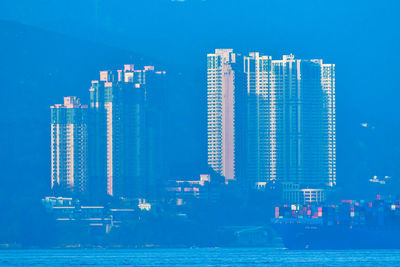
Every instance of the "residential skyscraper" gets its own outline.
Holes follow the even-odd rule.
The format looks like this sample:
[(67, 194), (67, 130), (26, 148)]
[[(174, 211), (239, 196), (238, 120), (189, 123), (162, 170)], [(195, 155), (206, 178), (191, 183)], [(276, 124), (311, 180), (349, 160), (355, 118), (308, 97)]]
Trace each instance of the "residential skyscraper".
[(225, 177), (226, 181), (235, 179), (240, 171), (240, 167), (237, 163), (241, 157), (242, 141), (243, 137), (240, 132), (242, 128), (241, 125), (242, 121), (240, 116), (243, 116), (245, 111), (242, 104), (245, 96), (244, 91), (242, 64), (241, 56), (234, 53), (232, 49), (216, 49), (214, 54), (207, 54), (207, 118), (208, 124), (207, 128), (208, 142), (208, 164), (217, 173)]
[(91, 199), (97, 202), (100, 201), (105, 200), (107, 195), (107, 143), (106, 120), (106, 112), (104, 103), (105, 99), (105, 91), (103, 86), (97, 81), (92, 81), (92, 85), (89, 91), (90, 95), (88, 118), (88, 174), (89, 178), (88, 189)]
[(249, 57), (244, 57), (244, 70), (247, 76), (248, 100), (247, 104), (248, 110), (248, 162), (247, 169), (248, 177), (250, 184), (277, 181), (315, 187), (332, 186), (336, 184), (335, 127), (335, 66), (331, 64), (324, 64), (322, 60), (304, 60), (294, 59), (293, 55), (283, 56), (283, 60), (272, 60), (270, 56), (261, 56), (257, 53), (250, 53)]
[(335, 94), (335, 64), (324, 64), (321, 59), (309, 60), (295, 59), (293, 55), (286, 55), (280, 60), (273, 60), (272, 57), (255, 52), (244, 57), (234, 53), (232, 49), (216, 49), (214, 54), (208, 54), (207, 59), (208, 150), (208, 163), (217, 172), (228, 180), (237, 178), (249, 187), (259, 188), (270, 182), (275, 183), (287, 184), (290, 190), (306, 188), (322, 188), (336, 185)]
[[(148, 66), (141, 70), (135, 70), (133, 65), (125, 65), (123, 70), (111, 71), (100, 71), (100, 81), (92, 81), (90, 92), (91, 125), (93, 130), (94, 140), (89, 142), (96, 148), (91, 151), (90, 161), (94, 167), (93, 176), (96, 180), (101, 180), (101, 177), (106, 177), (106, 191), (109, 196), (135, 198), (150, 197), (156, 194), (157, 187), (161, 186), (165, 163), (162, 159), (164, 142), (163, 134), (164, 93), (164, 80), (165, 72), (155, 71), (153, 66)], [(100, 186), (104, 185), (100, 181)], [(91, 154), (96, 152), (100, 154)]]
[(87, 189), (87, 106), (81, 105), (79, 99), (75, 97), (64, 97), (64, 104), (57, 104), (51, 107), (51, 188), (58, 193), (66, 195), (79, 195), (85, 193)]
[(246, 75), (248, 99), (247, 104), (248, 113), (247, 144), (247, 155), (248, 159), (247, 172), (247, 181), (251, 187), (259, 182), (276, 181), (278, 177), (283, 178), (284, 168), (280, 167), (277, 162), (279, 161), (278, 157), (282, 157), (282, 149), (277, 143), (277, 133), (282, 127), (283, 120), (282, 116), (283, 102), (283, 91), (271, 90), (271, 56), (259, 56), (259, 53), (250, 53), (249, 57), (244, 57), (244, 70)]

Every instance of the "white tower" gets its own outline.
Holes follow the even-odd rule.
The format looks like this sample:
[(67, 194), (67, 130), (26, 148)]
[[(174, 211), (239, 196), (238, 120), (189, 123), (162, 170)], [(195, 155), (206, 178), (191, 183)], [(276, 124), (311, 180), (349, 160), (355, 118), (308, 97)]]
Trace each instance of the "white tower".
[(208, 163), (216, 172), (225, 177), (226, 181), (235, 179), (235, 72), (232, 65), (236, 63), (236, 56), (232, 49), (216, 49), (214, 54), (207, 54), (207, 83), (208, 131)]
[(80, 194), (85, 192), (87, 188), (87, 106), (81, 105), (78, 98), (74, 97), (64, 97), (64, 104), (57, 104), (51, 107), (51, 184), (52, 190), (55, 186), (62, 193)]

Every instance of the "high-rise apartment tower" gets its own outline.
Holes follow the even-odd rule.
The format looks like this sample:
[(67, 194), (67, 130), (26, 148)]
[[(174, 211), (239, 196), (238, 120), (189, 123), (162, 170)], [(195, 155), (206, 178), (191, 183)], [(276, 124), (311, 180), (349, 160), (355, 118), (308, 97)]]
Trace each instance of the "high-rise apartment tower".
[(208, 163), (211, 168), (226, 179), (226, 181), (232, 180), (242, 175), (242, 156), (243, 144), (242, 125), (246, 112), (244, 108), (245, 90), (243, 79), (242, 62), (242, 57), (234, 53), (232, 49), (216, 49), (215, 53), (207, 55), (207, 113), (208, 159)]
[(301, 188), (320, 188), (336, 185), (335, 96), (335, 65), (323, 63), (321, 59), (309, 60), (295, 59), (293, 55), (286, 55), (280, 60), (274, 60), (269, 56), (254, 52), (242, 58), (231, 49), (216, 49), (214, 54), (208, 54), (207, 59), (208, 150), (208, 163), (217, 172), (228, 180), (238, 178), (238, 170), (240, 170), (240, 180), (250, 187), (259, 187), (271, 182), (277, 182), (297, 185)]
[[(89, 160), (92, 169), (91, 173), (92, 181), (98, 181), (97, 188), (106, 188), (106, 193), (111, 196), (120, 197), (137, 198), (150, 197), (156, 195), (156, 188), (160, 187), (164, 169), (165, 163), (162, 159), (164, 143), (163, 132), (164, 94), (164, 80), (165, 72), (155, 71), (153, 66), (148, 66), (141, 70), (134, 69), (134, 65), (125, 65), (123, 70), (109, 71), (101, 71), (99, 80), (93, 81), (90, 90), (90, 151)], [(98, 189), (94, 191), (102, 191)]]
[(322, 60), (305, 60), (295, 59), (293, 55), (286, 55), (280, 60), (272, 60), (270, 56), (263, 56), (258, 53), (250, 53), (244, 60), (244, 70), (247, 76), (248, 106), (248, 140), (247, 149), (248, 153), (247, 178), (253, 183), (276, 181), (316, 187), (332, 186), (336, 183), (335, 128), (335, 64), (324, 64)]
[(51, 107), (51, 188), (57, 193), (67, 195), (80, 195), (86, 192), (87, 188), (87, 106), (81, 105), (78, 98), (74, 97), (64, 97), (64, 104), (57, 104)]

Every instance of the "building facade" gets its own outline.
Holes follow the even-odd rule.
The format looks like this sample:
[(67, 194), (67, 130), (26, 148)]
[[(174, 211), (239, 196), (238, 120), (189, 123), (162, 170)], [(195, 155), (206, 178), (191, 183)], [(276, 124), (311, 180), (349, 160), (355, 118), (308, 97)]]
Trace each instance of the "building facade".
[(232, 49), (216, 49), (214, 54), (207, 54), (207, 126), (208, 148), (208, 164), (214, 171), (224, 177), (226, 181), (233, 180), (243, 172), (241, 166), (245, 157), (242, 157), (244, 149), (243, 144), (244, 136), (242, 132), (244, 119), (246, 112), (244, 108), (245, 92), (242, 67), (242, 57), (234, 53)]
[(274, 60), (269, 56), (262, 56), (258, 53), (250, 53), (244, 60), (244, 68), (247, 78), (248, 137), (247, 148), (248, 155), (247, 174), (251, 184), (262, 182), (280, 182), (319, 187), (332, 186), (336, 184), (335, 125), (335, 66), (331, 64), (324, 64), (322, 60), (304, 60), (294, 59), (294, 55), (286, 55), (280, 60)]
[[(117, 197), (126, 197), (131, 198), (148, 197), (156, 194), (156, 189), (159, 185), (165, 163), (161, 158), (163, 154), (163, 120), (164, 82), (165, 72), (155, 71), (153, 66), (148, 66), (140, 70), (136, 70), (133, 65), (125, 65), (123, 70), (109, 71), (101, 71), (99, 81), (93, 81), (90, 90), (90, 104), (93, 135), (92, 145), (95, 149), (91, 151), (90, 161), (93, 166), (93, 180), (106, 181), (106, 194)], [(100, 182), (100, 187), (104, 189), (104, 183)]]
[(81, 105), (79, 99), (75, 97), (64, 97), (64, 104), (57, 104), (51, 107), (51, 188), (57, 193), (67, 195), (78, 195), (86, 193), (88, 180), (87, 173), (87, 106)]
[(284, 55), (280, 60), (275, 60), (270, 56), (254, 52), (244, 57), (234, 53), (232, 49), (216, 49), (215, 53), (207, 55), (208, 163), (213, 169), (228, 180), (239, 178), (247, 187), (254, 188), (258, 185), (278, 182), (281, 183), (299, 185), (299, 190), (313, 188), (317, 189), (334, 186), (336, 181), (335, 87), (335, 64), (324, 64), (321, 59), (305, 60), (295, 59), (293, 55)]

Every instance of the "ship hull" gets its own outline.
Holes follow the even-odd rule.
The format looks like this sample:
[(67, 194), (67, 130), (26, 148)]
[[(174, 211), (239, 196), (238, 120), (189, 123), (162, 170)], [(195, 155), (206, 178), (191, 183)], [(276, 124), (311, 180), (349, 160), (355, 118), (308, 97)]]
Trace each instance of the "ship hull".
[(380, 229), (369, 229), (366, 227), (356, 227), (334, 226), (314, 225), (292, 224), (274, 224), (273, 226), (277, 233), (281, 237), (286, 248), (291, 249), (400, 249), (400, 230)]

